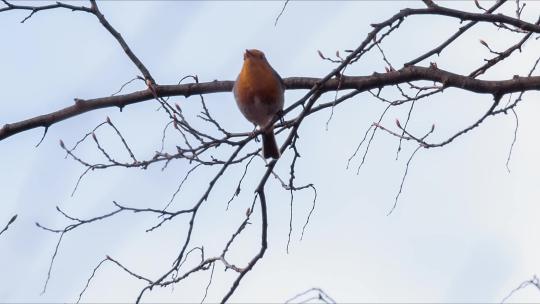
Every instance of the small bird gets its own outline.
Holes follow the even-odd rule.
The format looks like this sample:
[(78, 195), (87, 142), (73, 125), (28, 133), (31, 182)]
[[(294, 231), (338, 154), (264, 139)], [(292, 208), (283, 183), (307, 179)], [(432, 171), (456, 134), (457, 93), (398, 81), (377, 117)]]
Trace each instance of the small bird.
[(275, 70), (271, 67), (262, 51), (255, 49), (250, 49), (245, 51), (244, 56), (244, 62), (241, 70), (234, 84), (233, 91), (238, 107), (247, 120), (258, 126), (262, 131), (263, 157), (276, 159), (280, 157), (280, 152), (274, 134), (274, 128), (272, 121), (275, 116), (282, 111), (284, 103), (284, 96), (285, 86), (283, 80)]

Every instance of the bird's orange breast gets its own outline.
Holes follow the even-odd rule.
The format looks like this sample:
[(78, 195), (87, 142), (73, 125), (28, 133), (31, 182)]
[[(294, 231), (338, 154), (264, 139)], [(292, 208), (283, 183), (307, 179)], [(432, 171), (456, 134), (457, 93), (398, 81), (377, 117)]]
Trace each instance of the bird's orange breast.
[(234, 92), (238, 107), (246, 118), (251, 122), (260, 126), (266, 126), (279, 111), (283, 108), (284, 98), (284, 89), (282, 85), (281, 79), (268, 63), (262, 59), (253, 59), (249, 58), (244, 60), (244, 64), (234, 86)]
[(237, 81), (237, 97), (241, 103), (254, 103), (256, 98), (260, 99), (262, 103), (271, 103), (278, 102), (282, 97), (283, 92), (280, 81), (274, 73), (272, 69), (264, 63), (245, 61)]

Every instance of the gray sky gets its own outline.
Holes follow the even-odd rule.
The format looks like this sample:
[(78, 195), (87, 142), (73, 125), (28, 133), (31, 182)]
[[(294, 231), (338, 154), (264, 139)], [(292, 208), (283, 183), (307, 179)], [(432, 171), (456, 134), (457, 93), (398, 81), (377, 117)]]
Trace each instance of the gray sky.
[[(416, 145), (406, 143), (398, 161), (394, 160), (399, 141), (381, 132), (376, 136), (364, 167), (357, 173), (360, 157), (354, 158), (347, 170), (347, 161), (371, 124), (386, 106), (364, 93), (335, 109), (327, 131), (328, 110), (309, 117), (299, 130), (300, 159), (296, 170), (298, 184), (314, 183), (318, 190), (317, 205), (302, 241), (300, 235), (314, 196), (310, 190), (295, 194), (291, 251), (286, 253), (289, 218), (289, 195), (274, 178), (268, 184), (269, 250), (243, 281), (231, 301), (281, 302), (310, 287), (320, 287), (339, 302), (498, 302), (523, 281), (540, 272), (539, 170), (540, 166), (538, 135), (539, 92), (527, 93), (518, 109), (519, 127), (508, 173), (505, 165), (515, 126), (513, 115), (497, 116), (444, 148), (419, 151), (412, 162), (399, 203), (391, 216), (386, 215), (393, 205), (408, 157)], [(58, 236), (36, 228), (35, 221), (57, 229), (70, 223), (54, 210), (57, 205), (78, 218), (94, 217), (113, 210), (112, 200), (131, 206), (159, 208), (164, 207), (191, 165), (173, 161), (164, 172), (159, 165), (144, 169), (112, 169), (87, 175), (72, 198), (71, 193), (84, 167), (65, 157), (57, 142), (61, 138), (69, 147), (108, 116), (121, 130), (139, 158), (151, 158), (160, 145), (161, 131), (168, 119), (151, 101), (124, 108), (94, 111), (52, 126), (40, 147), (34, 148), (43, 130), (34, 130), (0, 141), (0, 226), (16, 213), (20, 217), (0, 239), (0, 300), (10, 302), (44, 302), (75, 301), (97, 263), (108, 254), (137, 272), (154, 279), (171, 266), (185, 231), (187, 221), (179, 219), (150, 234), (144, 231), (158, 222), (151, 216), (126, 214), (72, 231), (64, 237), (46, 294), (40, 295)], [(277, 26), (273, 26), (283, 2), (192, 2), (182, 1), (121, 3), (112, 1), (99, 4), (102, 11), (161, 84), (173, 84), (186, 75), (198, 75), (201, 81), (234, 80), (241, 67), (244, 48), (260, 48), (281, 76), (325, 76), (334, 66), (318, 57), (317, 50), (332, 56), (336, 50), (353, 49), (362, 41), (374, 22), (382, 21), (405, 6), (421, 7), (423, 3), (399, 1), (290, 2)], [(22, 25), (23, 12), (9, 12), (0, 14), (2, 38), (1, 57), (0, 125), (56, 110), (72, 103), (74, 97), (89, 98), (110, 95), (139, 72), (93, 15), (63, 10), (40, 12)], [(226, 174), (202, 209), (193, 244), (218, 252), (251, 203), (254, 187), (264, 170), (264, 162), (255, 158), (239, 197), (224, 211), (242, 173), (242, 166)], [(481, 116), (490, 104), (490, 97), (452, 90), (417, 104), (410, 126), (417, 135), (436, 125), (433, 141), (442, 140)], [(411, 17), (383, 45), (388, 58), (398, 67), (444, 40), (461, 25), (451, 18)], [(439, 67), (461, 74), (478, 67), (489, 54), (477, 39), (482, 39), (500, 50), (521, 39), (482, 24), (462, 37), (436, 61)], [(109, 263), (97, 272), (82, 300), (86, 302), (133, 301), (143, 284)], [(206, 271), (173, 288), (156, 289), (143, 299), (152, 302), (201, 301), (210, 273)], [(241, 116), (230, 93), (207, 95), (208, 108), (225, 127), (238, 133), (251, 130), (250, 124)], [(526, 74), (538, 55), (540, 40), (532, 40), (520, 55), (480, 78), (503, 79)], [(255, 220), (230, 254), (235, 263), (244, 266), (259, 244), (259, 222)], [(175, 201), (173, 207), (189, 206), (200, 196), (216, 167), (196, 173)], [(207, 300), (218, 301), (229, 288), (233, 273), (217, 266)], [(365, 75), (384, 70), (384, 62), (375, 51), (347, 70), (348, 74)], [(114, 134), (105, 130), (97, 133), (110, 150), (127, 158)], [(192, 118), (200, 110), (198, 98), (174, 98)], [(531, 287), (516, 294), (511, 300), (539, 302), (540, 294)], [(405, 119), (408, 107), (393, 109), (382, 123), (393, 128), (395, 118)], [(100, 161), (100, 154), (91, 143), (81, 146), (80, 156)], [(278, 164), (276, 172), (287, 177), (292, 152), (288, 150)], [(540, 2), (528, 2), (523, 19), (536, 20)], [(444, 5), (476, 11), (472, 1), (446, 1)], [(286, 106), (296, 101), (304, 91), (286, 92)], [(145, 88), (140, 83), (127, 86), (126, 92)], [(502, 8), (511, 15), (515, 9), (513, 1)], [(171, 137), (166, 146), (173, 151), (177, 139)], [(331, 101), (334, 95), (326, 94), (321, 101)], [(388, 89), (388, 97), (397, 96)]]

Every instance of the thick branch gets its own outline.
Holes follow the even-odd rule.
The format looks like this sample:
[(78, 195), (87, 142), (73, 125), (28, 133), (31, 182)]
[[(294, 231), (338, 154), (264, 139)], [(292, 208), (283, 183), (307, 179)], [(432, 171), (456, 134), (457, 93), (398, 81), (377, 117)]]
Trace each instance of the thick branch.
[(461, 20), (479, 21), (483, 22), (508, 24), (525, 31), (540, 33), (540, 26), (535, 24), (501, 14), (481, 14), (462, 11), (436, 5), (431, 7), (423, 9), (412, 9), (408, 8), (401, 11), (401, 14), (405, 17), (411, 15), (441, 15), (449, 17), (457, 18)]
[[(473, 79), (473, 78), (452, 73), (444, 70), (414, 66), (410, 66), (397, 71), (380, 74), (376, 73), (369, 76), (344, 76), (340, 79), (331, 79), (320, 87), (323, 92), (330, 91), (355, 89), (362, 92), (373, 89), (412, 81), (425, 80), (442, 83), (445, 87), (454, 87), (478, 93), (501, 95), (508, 93), (532, 90), (540, 90), (540, 76), (526, 77), (517, 77), (507, 80), (493, 81)], [(48, 127), (57, 122), (97, 109), (111, 107), (117, 107), (121, 108), (127, 105), (154, 99), (153, 93), (148, 89), (127, 94), (84, 100), (76, 99), (75, 104), (71, 106), (50, 113), (13, 123), (4, 125), (0, 130), (0, 141), (17, 133), (39, 127)], [(212, 82), (175, 85), (159, 85), (154, 87), (158, 97), (177, 96), (183, 96), (187, 97), (196, 94), (205, 94), (231, 91), (234, 83), (233, 81), (212, 81)], [(320, 78), (296, 77), (283, 79), (288, 89), (310, 89), (320, 82)]]

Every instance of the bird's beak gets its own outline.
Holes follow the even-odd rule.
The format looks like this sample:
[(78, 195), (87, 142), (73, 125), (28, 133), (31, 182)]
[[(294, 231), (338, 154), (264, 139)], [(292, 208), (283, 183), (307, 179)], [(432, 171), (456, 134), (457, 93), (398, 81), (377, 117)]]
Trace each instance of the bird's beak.
[(252, 57), (252, 53), (247, 49), (246, 49), (244, 54), (243, 57), (245, 61), (246, 59)]

